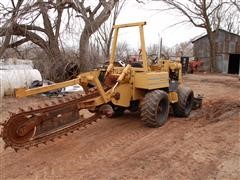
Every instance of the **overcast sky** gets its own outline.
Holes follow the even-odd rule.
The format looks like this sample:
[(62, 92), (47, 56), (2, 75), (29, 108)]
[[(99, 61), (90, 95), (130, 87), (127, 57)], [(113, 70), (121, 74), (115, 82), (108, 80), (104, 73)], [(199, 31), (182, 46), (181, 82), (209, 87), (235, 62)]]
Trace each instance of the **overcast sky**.
[[(189, 23), (181, 24), (183, 23), (173, 26), (173, 25), (182, 21), (186, 19), (178, 14), (173, 12), (165, 11), (164, 12), (159, 9), (164, 5), (159, 2), (151, 2), (149, 1), (144, 4), (135, 2), (137, 0), (127, 0), (117, 20), (117, 24), (123, 24), (127, 23), (136, 22), (146, 21), (148, 23), (144, 28), (145, 32), (145, 36), (146, 46), (153, 44), (159, 43), (161, 36), (163, 41), (163, 45), (170, 47), (182, 42), (189, 41), (194, 38), (205, 33), (203, 29), (195, 27)], [(126, 28), (120, 30), (119, 35), (118, 42), (125, 42), (129, 44), (133, 48), (136, 50), (140, 48), (139, 32), (137, 28)], [(73, 47), (78, 48), (80, 42), (75, 40), (79, 37), (79, 31), (76, 31), (66, 35), (66, 34), (62, 37), (64, 42), (69, 46)], [(89, 0), (88, 3), (94, 7), (98, 3), (94, 0)], [(78, 23), (74, 22), (73, 24), (78, 30), (77, 26), (84, 25), (80, 22)]]
[[(145, 35), (146, 45), (157, 43), (159, 42), (161, 36), (163, 40), (163, 45), (171, 47), (181, 42), (189, 41), (195, 37), (200, 35), (204, 33), (203, 29), (194, 27), (190, 24), (180, 24), (175, 26), (171, 26), (182, 21), (183, 17), (178, 14), (173, 12), (156, 10), (162, 8), (162, 4), (159, 2), (154, 2), (146, 1), (145, 0), (146, 4), (137, 3), (136, 0), (127, 0), (118, 18), (117, 23), (118, 24), (136, 22), (145, 21), (148, 23), (145, 27)], [(138, 33), (137, 29), (132, 29), (127, 28), (120, 32), (119, 39), (120, 43), (124, 41), (131, 45), (131, 47), (138, 48), (140, 46)], [(78, 48), (79, 44), (79, 36), (81, 24), (80, 22), (73, 22), (74, 28), (72, 32), (63, 34), (62, 39), (65, 44), (70, 47), (74, 47)], [(9, 0), (0, 0), (3, 4), (7, 5), (11, 4)], [(93, 0), (86, 1), (93, 5), (97, 3), (97, 1)], [(63, 21), (67, 21), (65, 16), (63, 16)], [(41, 18), (36, 22), (42, 22)]]
[[(179, 16), (179, 14), (172, 12), (167, 11), (163, 12), (160, 10), (154, 10), (162, 8), (162, 4), (158, 2), (142, 4), (137, 3), (135, 0), (128, 0), (120, 14), (117, 23), (125, 23), (142, 21), (146, 21), (148, 23), (145, 27), (145, 37), (147, 45), (154, 43), (158, 43), (160, 35), (163, 39), (163, 44), (170, 47), (178, 43), (191, 40), (191, 39), (204, 33), (205, 32), (203, 29), (194, 27), (190, 24), (180, 24), (175, 26), (171, 26), (182, 21), (183, 17)], [(133, 31), (130, 29), (125, 30), (125, 32), (120, 32), (120, 41), (126, 41), (133, 45), (136, 40), (137, 42), (138, 38), (137, 33), (134, 33), (138, 31)]]

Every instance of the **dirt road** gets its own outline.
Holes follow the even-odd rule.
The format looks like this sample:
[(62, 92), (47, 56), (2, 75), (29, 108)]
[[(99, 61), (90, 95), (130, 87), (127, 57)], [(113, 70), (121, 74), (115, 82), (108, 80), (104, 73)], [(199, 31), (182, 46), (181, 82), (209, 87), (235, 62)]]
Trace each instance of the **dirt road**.
[[(151, 129), (144, 126), (139, 120), (139, 114), (127, 114), (119, 118), (113, 119), (103, 119), (83, 130), (76, 132), (70, 136), (59, 139), (52, 143), (35, 148), (28, 151), (22, 150), (16, 154), (11, 148), (1, 152), (0, 156), (1, 164), (1, 179), (114, 179), (205, 179), (238, 179), (240, 175), (240, 103), (239, 99), (240, 95), (240, 82), (238, 78), (229, 76), (200, 74), (202, 75), (189, 75), (185, 76), (185, 83), (195, 91), (195, 94), (205, 94), (204, 102), (202, 108), (192, 112), (189, 118), (178, 118), (170, 116), (168, 121), (163, 127), (156, 129)], [(5, 98), (2, 102), (1, 119), (5, 117), (7, 111), (22, 103), (26, 104), (32, 101), (36, 103), (41, 100), (38, 98), (27, 98), (23, 99), (17, 103), (13, 98)]]

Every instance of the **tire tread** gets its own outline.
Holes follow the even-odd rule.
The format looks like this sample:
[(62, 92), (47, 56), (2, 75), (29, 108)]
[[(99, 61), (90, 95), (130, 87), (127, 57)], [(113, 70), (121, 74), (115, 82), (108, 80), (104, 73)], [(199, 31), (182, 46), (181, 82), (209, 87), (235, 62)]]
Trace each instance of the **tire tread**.
[[(154, 90), (149, 92), (145, 95), (145, 96), (142, 103), (141, 110), (141, 118), (148, 127), (159, 127), (163, 125), (166, 122), (167, 118), (166, 119), (163, 123), (159, 123), (156, 119), (156, 113), (155, 115), (156, 108), (158, 105), (159, 99), (165, 98), (169, 98), (168, 97), (167, 93), (161, 90)], [(167, 115), (168, 117), (168, 112), (165, 113), (167, 113), (166, 117)], [(168, 107), (167, 108), (168, 110)]]

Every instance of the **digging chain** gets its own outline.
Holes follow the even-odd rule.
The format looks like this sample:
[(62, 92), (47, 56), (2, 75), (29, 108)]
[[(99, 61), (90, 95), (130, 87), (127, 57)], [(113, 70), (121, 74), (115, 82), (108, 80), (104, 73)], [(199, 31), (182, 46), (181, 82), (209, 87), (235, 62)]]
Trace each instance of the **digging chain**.
[[(82, 128), (85, 128), (87, 125), (97, 121), (101, 116), (97, 113), (88, 118), (82, 120), (79, 117), (79, 113), (78, 104), (86, 100), (94, 98), (99, 96), (98, 92), (95, 90), (85, 95), (78, 95), (78, 97), (70, 98), (64, 98), (64, 100), (58, 100), (58, 102), (52, 101), (51, 105), (47, 104), (44, 104), (44, 107), (39, 106), (37, 109), (30, 107), (26, 110), (19, 108), (18, 113), (10, 113), (10, 117), (0, 125), (2, 125), (1, 137), (5, 143), (5, 148), (10, 147), (17, 151), (24, 148), (28, 150), (29, 148), (34, 146), (37, 147), (41, 144), (45, 144), (57, 138), (60, 138), (65, 135), (66, 136), (71, 133)], [(27, 129), (26, 127), (30, 127), (34, 126), (34, 122), (36, 126), (33, 128)], [(28, 124), (25, 128), (23, 124)], [(58, 124), (62, 119), (62, 123)]]

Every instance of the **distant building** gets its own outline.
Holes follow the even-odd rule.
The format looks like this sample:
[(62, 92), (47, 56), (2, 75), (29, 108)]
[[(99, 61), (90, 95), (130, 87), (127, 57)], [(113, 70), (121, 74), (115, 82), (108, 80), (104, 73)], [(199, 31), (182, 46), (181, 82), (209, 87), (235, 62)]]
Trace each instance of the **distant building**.
[[(217, 68), (220, 72), (224, 73), (235, 74), (239, 74), (240, 76), (240, 36), (221, 29), (220, 28), (217, 32), (216, 37), (216, 46), (217, 58), (216, 62)], [(205, 35), (192, 41), (193, 45), (193, 51), (194, 57), (204, 62), (203, 69), (203, 70), (208, 71), (210, 66), (210, 50), (207, 35)]]

